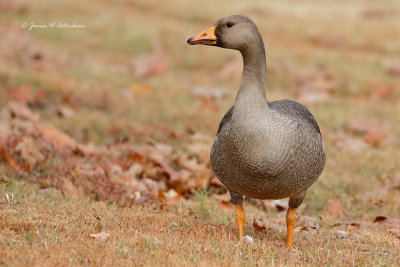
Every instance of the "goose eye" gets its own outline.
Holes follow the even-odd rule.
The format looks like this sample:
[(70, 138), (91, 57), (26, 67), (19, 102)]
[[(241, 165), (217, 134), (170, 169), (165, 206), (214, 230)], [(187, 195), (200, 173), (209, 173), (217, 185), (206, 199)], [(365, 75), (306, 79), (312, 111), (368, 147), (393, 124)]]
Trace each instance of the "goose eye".
[(233, 25), (233, 23), (231, 22), (227, 22), (226, 25), (228, 28), (232, 27)]

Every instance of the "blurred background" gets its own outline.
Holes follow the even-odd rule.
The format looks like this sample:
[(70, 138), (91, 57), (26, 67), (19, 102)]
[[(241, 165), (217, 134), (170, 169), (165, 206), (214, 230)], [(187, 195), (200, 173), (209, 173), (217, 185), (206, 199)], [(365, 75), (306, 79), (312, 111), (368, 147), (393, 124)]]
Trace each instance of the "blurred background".
[[(212, 174), (208, 165), (208, 151), (223, 115), (232, 106), (241, 79), (242, 61), (239, 52), (219, 48), (187, 45), (186, 40), (212, 25), (221, 17), (232, 14), (248, 15), (257, 24), (266, 45), (267, 63), (267, 100), (272, 101), (288, 98), (306, 105), (319, 123), (328, 154), (326, 168), (319, 180), (310, 189), (304, 202), (304, 213), (317, 218), (322, 211), (327, 221), (333, 223), (336, 219), (372, 221), (378, 214), (400, 218), (400, 163), (399, 144), (400, 122), (400, 7), (397, 0), (372, 1), (231, 1), (180, 1), (135, 0), (99, 1), (0, 0), (0, 105), (2, 112), (0, 131), (1, 171), (9, 176), (37, 183), (42, 187), (55, 187), (73, 196), (89, 195), (93, 198), (131, 205), (158, 199), (166, 200), (182, 196), (190, 200), (197, 190), (211, 184), (208, 194), (221, 196), (214, 201), (223, 206), (229, 201), (224, 190)], [(270, 205), (254, 202), (255, 207)], [(134, 183), (130, 189), (126, 183)]]

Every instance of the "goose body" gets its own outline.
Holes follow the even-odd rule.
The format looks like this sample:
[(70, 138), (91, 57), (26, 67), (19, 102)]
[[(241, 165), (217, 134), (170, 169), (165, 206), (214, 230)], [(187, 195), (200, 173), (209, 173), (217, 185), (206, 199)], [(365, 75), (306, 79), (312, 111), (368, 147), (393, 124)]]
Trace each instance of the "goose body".
[(259, 199), (278, 199), (295, 196), (303, 192), (316, 181), (323, 169), (325, 161), (325, 152), (319, 128), (312, 116), (305, 107), (296, 102), (288, 100), (282, 100), (270, 103), (265, 102), (265, 107), (258, 110), (251, 105), (250, 114), (241, 112), (240, 105), (234, 106), (226, 114), (221, 122), (220, 127), (211, 150), (211, 166), (215, 174), (228, 189), (233, 193)]
[(266, 62), (264, 44), (261, 36), (254, 22), (246, 16), (232, 15), (221, 19), (212, 27), (202, 32), (195, 37), (188, 40), (188, 44), (199, 44), (217, 46), (241, 51), (244, 65), (242, 79), (233, 107), (226, 113), (221, 122), (210, 153), (211, 166), (218, 179), (227, 187), (236, 206), (236, 217), (240, 238), (243, 234), (243, 225), (245, 216), (243, 209), (243, 196), (259, 199), (279, 199), (289, 197), (289, 208), (286, 219), (288, 224), (288, 247), (291, 246), (292, 233), (296, 214), (296, 209), (302, 202), (308, 189), (318, 178), (323, 170), (326, 159), (325, 150), (319, 127), (313, 116), (303, 105), (291, 100), (267, 101), (265, 92), (266, 82)]

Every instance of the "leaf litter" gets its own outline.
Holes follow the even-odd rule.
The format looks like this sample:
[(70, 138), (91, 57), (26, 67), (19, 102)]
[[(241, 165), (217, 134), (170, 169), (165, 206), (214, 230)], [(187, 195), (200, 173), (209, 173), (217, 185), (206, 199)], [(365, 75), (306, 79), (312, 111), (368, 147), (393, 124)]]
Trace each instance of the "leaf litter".
[(52, 186), (75, 198), (85, 195), (90, 195), (99, 200), (113, 201), (123, 205), (138, 204), (159, 199), (161, 191), (167, 200), (187, 196), (199, 189), (206, 187), (210, 182), (213, 176), (209, 166), (209, 149), (212, 139), (199, 135), (193, 135), (192, 141), (185, 147), (180, 149), (161, 143), (156, 143), (137, 146), (117, 143), (113, 145), (101, 146), (80, 143), (70, 136), (51, 125), (42, 123), (39, 116), (34, 113), (25, 103), (11, 101), (0, 110), (0, 160), (7, 162), (7, 171), (44, 187)]

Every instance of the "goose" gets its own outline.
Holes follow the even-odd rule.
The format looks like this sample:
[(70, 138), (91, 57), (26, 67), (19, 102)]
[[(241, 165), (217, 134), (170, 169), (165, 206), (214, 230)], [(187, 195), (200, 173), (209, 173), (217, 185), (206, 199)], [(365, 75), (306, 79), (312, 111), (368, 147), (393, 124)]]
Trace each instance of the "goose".
[(317, 180), (324, 168), (326, 160), (326, 153), (319, 127), (313, 116), (306, 107), (294, 101), (285, 99), (272, 102), (266, 101), (266, 58), (263, 40), (255, 24), (250, 18), (240, 15), (233, 15), (224, 17), (217, 21), (215, 25), (203, 31), (196, 36), (188, 39), (187, 43), (191, 45), (205, 45), (237, 50), (241, 53), (243, 60), (243, 69), (242, 78), (234, 104), (224, 116), (219, 125), (210, 153), (210, 165), (217, 178), (223, 183), (230, 193), (231, 201), (235, 206), (235, 217), (238, 230), (239, 241), (243, 238), (244, 231), (245, 213), (243, 207), (243, 196), (258, 199), (276, 199), (289, 198), (288, 209), (286, 214), (287, 234), (286, 248), (292, 247), (292, 238), (294, 226), (296, 219), (296, 210), (301, 204), (309, 187)]

